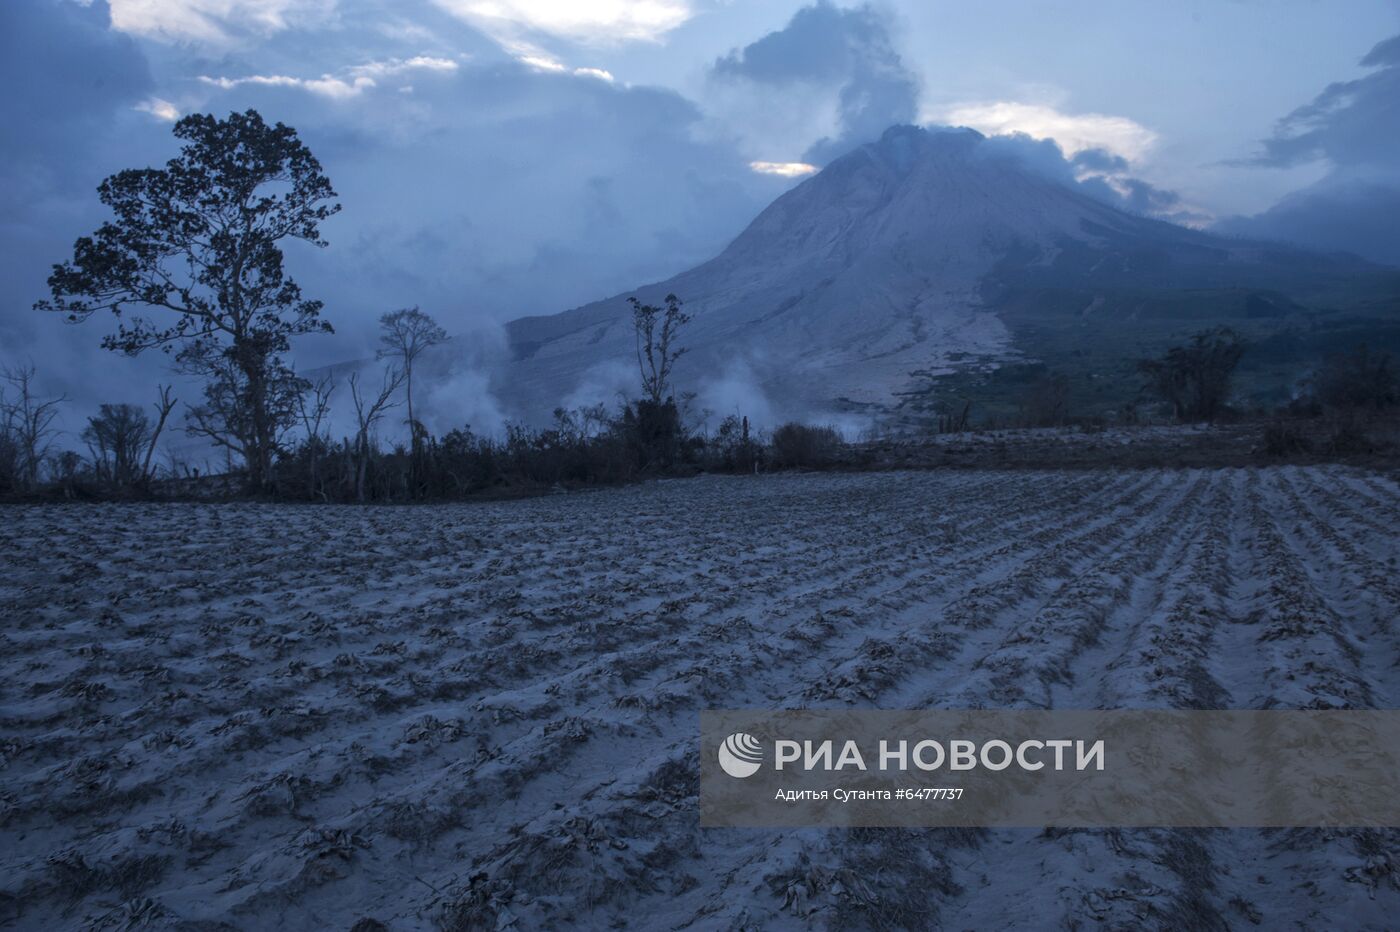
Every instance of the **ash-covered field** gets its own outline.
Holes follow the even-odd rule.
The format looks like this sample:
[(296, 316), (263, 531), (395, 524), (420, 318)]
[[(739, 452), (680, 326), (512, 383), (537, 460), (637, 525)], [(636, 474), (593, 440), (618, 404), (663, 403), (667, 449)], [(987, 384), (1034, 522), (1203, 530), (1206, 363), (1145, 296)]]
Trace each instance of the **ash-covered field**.
[(1335, 466), (1228, 470), (892, 473), (695, 479), (506, 503), (372, 508), (238, 504), (9, 507), (0, 512), (0, 884), (0, 922), (19, 928), (459, 928), (1088, 928), (1392, 928), (1400, 911), (1400, 835), (1394, 831), (1116, 830), (700, 830), (697, 824), (698, 710), (724, 707), (1395, 708), (1400, 696), (1399, 486), (1391, 478)]

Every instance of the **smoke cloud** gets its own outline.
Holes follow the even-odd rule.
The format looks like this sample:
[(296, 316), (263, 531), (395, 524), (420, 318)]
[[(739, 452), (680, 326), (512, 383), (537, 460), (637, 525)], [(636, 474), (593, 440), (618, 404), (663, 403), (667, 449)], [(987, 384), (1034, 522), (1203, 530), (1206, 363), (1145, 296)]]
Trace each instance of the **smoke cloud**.
[(824, 0), (799, 10), (785, 27), (715, 61), (710, 74), (716, 82), (745, 85), (754, 95), (767, 98), (780, 90), (786, 97), (798, 85), (823, 95), (829, 110), (830, 132), (808, 147), (800, 161), (821, 166), (863, 143), (877, 139), (889, 126), (913, 122), (917, 116), (920, 82), (895, 49), (887, 17), (870, 5), (843, 10)]
[(1263, 167), (1286, 167), (1323, 160), (1330, 168), (1328, 175), (1310, 187), (1286, 196), (1278, 204), (1255, 216), (1228, 218), (1218, 226), (1224, 232), (1286, 240), (1317, 248), (1353, 252), (1377, 262), (1400, 265), (1400, 38), (1399, 34), (1377, 44), (1359, 63), (1372, 72), (1359, 79), (1331, 84), (1312, 100), (1280, 119), (1272, 136), (1263, 141), (1261, 152), (1241, 164)]

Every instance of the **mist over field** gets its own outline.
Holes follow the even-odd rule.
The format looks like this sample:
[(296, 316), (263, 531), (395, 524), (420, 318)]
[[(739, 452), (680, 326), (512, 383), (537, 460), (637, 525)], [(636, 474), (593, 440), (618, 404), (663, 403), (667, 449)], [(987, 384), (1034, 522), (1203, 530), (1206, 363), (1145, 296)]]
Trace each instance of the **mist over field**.
[[(1400, 794), (1400, 753), (1359, 713), (1345, 773), (1316, 783), (1298, 808), (1271, 770), (1289, 753), (1245, 743), (1208, 761), (1246, 802), (1285, 816), (1277, 828), (1096, 826), (1090, 788), (1034, 826), (993, 818), (1008, 785), (937, 773), (948, 828), (923, 828), (906, 793), (869, 828), (789, 808), (760, 823), (749, 776), (781, 777), (780, 736), (756, 727), (703, 739), (702, 711), (1042, 710), (1239, 710), (1306, 719), (1312, 734), (1336, 711), (1388, 715), (1400, 700), (1400, 365), (1400, 7), (1391, 0), (1204, 5), (665, 0), (551, 3), (522, 0), (10, 0), (0, 6), (0, 294), (0, 927), (23, 929), (1390, 929), (1400, 901), (1398, 829), (1348, 803)], [(1182, 798), (1141, 802), (1192, 826), (1190, 755), (1162, 759)], [(1119, 812), (1136, 810), (1109, 743), (1103, 780)], [(711, 778), (726, 781), (732, 828), (704, 822)], [(1188, 738), (1154, 732), (1134, 737), (1159, 757)]]

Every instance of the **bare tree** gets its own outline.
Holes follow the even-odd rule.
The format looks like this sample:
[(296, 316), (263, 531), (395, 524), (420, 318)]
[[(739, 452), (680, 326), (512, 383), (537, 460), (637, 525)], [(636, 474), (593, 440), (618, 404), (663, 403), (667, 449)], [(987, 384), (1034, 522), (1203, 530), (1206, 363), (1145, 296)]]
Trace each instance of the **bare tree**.
[(348, 380), (357, 419), (358, 431), (355, 443), (356, 473), (356, 499), (363, 504), (366, 498), (365, 490), (369, 461), (373, 452), (370, 438), (375, 423), (382, 418), (385, 411), (397, 403), (390, 400), (404, 380), (404, 370), (396, 368), (385, 368), (378, 394), (372, 397), (361, 393), (358, 373), (352, 374)]
[(149, 419), (141, 409), (131, 403), (101, 404), (98, 415), (88, 418), (88, 424), (80, 436), (91, 452), (94, 467), (100, 480), (117, 487), (130, 487), (138, 483), (138, 460), (151, 437), (152, 427)]
[(141, 470), (141, 479), (143, 483), (152, 480), (151, 463), (161, 434), (170, 414), (178, 400), (171, 396), (172, 386), (158, 386), (158, 400), (155, 404), (158, 416), (157, 422), (147, 447)]
[(390, 358), (397, 361), (398, 368), (402, 370), (407, 408), (406, 412), (411, 434), (411, 446), (416, 456), (418, 450), (421, 430), (414, 414), (412, 394), (414, 365), (418, 357), (431, 346), (441, 344), (449, 339), (447, 332), (428, 315), (415, 306), (384, 314), (380, 319), (381, 330), (380, 345), (376, 359)]
[(335, 387), (331, 377), (327, 374), (298, 396), (298, 414), (307, 435), (309, 493), (315, 494), (319, 488), (319, 457), (322, 446), (326, 444), (326, 439), (322, 433), (322, 425), (330, 410), (330, 399)]
[(675, 362), (687, 351), (674, 345), (680, 329), (691, 320), (691, 315), (681, 310), (682, 302), (672, 293), (664, 298), (664, 307), (643, 304), (635, 296), (627, 299), (632, 308), (636, 350), (644, 396), (658, 407), (670, 394), (670, 379)]
[(52, 425), (58, 413), (58, 406), (66, 401), (66, 396), (42, 400), (37, 397), (34, 384), (36, 371), (32, 363), (21, 366), (0, 370), (0, 377), (9, 387), (0, 386), (0, 418), (5, 436), (13, 447), (15, 478), (24, 489), (32, 490), (37, 486), (40, 467), (47, 457), (57, 431)]

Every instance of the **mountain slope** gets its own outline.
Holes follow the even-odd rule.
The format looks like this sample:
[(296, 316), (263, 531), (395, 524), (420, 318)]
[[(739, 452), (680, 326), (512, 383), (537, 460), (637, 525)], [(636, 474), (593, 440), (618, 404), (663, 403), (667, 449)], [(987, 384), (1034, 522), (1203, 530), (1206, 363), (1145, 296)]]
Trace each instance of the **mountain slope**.
[[(1021, 335), (1026, 319), (1064, 317), (1134, 320), (1153, 315), (1163, 295), (1196, 295), (1192, 303), (1214, 319), (1264, 305), (1286, 315), (1297, 309), (1292, 297), (1333, 293), (1373, 268), (1354, 258), (1317, 256), (1278, 246), (1229, 240), (1124, 213), (1076, 189), (1034, 172), (976, 132), (895, 127), (775, 200), (717, 258), (667, 280), (629, 292), (651, 303), (674, 291), (695, 316), (684, 337), (690, 351), (679, 373), (682, 388), (694, 388), (737, 364), (755, 373), (768, 400), (783, 413), (831, 412), (854, 406), (890, 407), (928, 390), (930, 380), (960, 372), (986, 371), (1039, 356)], [(546, 411), (565, 399), (584, 400), (589, 387), (604, 388), (632, 364), (634, 347), (625, 294), (556, 315), (524, 318), (507, 325), (513, 359), (503, 376), (506, 396), (521, 398), (527, 411)]]

